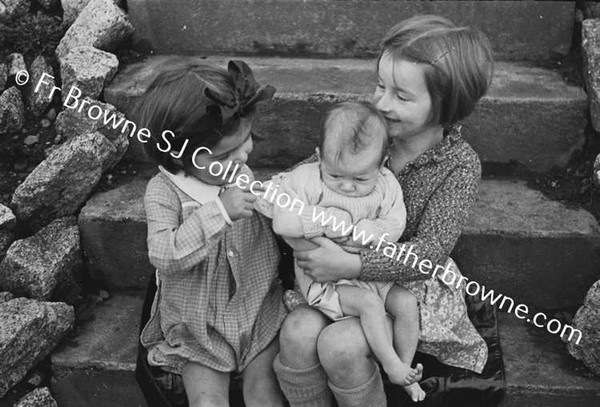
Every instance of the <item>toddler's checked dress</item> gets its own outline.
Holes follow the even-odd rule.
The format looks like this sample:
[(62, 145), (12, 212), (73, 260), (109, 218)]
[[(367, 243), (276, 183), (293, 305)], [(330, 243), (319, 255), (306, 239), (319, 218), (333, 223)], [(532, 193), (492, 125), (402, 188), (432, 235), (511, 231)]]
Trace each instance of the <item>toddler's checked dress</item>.
[[(145, 197), (145, 204), (148, 227), (148, 245), (150, 262), (157, 268), (158, 290), (153, 304), (151, 317), (141, 333), (141, 344), (148, 349), (148, 363), (178, 374), (186, 362), (191, 361), (219, 371), (242, 371), (276, 336), (286, 313), (282, 300), (282, 288), (277, 276), (279, 252), (271, 230), (270, 220), (255, 212), (252, 216), (228, 224), (222, 205), (216, 198), (219, 189), (182, 174), (174, 175), (162, 170), (149, 182)], [(246, 166), (244, 172), (252, 174)]]

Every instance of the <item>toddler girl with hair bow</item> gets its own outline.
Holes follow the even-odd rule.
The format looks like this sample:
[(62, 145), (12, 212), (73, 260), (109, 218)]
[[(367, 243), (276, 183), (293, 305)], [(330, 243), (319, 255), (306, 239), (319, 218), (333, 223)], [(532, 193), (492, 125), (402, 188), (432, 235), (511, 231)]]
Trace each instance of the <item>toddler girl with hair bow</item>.
[[(150, 261), (157, 269), (157, 290), (149, 320), (141, 333), (141, 343), (148, 351), (148, 364), (182, 375), (190, 406), (211, 405), (228, 406), (230, 371), (240, 371), (243, 376), (243, 392), (246, 406), (282, 406), (283, 402), (272, 367), (273, 360), (278, 351), (277, 334), (286, 313), (282, 300), (282, 288), (277, 278), (279, 254), (269, 220), (253, 210), (254, 194), (237, 187), (224, 188), (225, 180), (243, 173), (252, 179), (252, 172), (245, 164), (252, 149), (252, 127), (256, 103), (272, 96), (274, 89), (268, 86), (258, 86), (249, 67), (242, 61), (230, 61), (227, 71), (210, 66), (196, 65), (168, 71), (159, 75), (144, 95), (138, 108), (139, 124), (150, 131), (151, 139), (144, 146), (146, 152), (161, 170), (147, 185), (145, 204), (148, 228), (148, 248)], [(207, 169), (216, 162), (231, 173), (215, 176)]]

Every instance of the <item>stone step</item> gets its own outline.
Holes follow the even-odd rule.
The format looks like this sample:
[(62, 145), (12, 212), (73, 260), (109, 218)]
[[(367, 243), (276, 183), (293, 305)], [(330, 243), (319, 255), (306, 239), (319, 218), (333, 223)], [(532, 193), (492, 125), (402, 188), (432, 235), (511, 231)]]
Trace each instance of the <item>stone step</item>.
[[(484, 97), (472, 116), (464, 122), (463, 133), (485, 163), (519, 163), (534, 171), (545, 171), (555, 166), (564, 166), (575, 149), (582, 148), (588, 108), (587, 98), (584, 89), (565, 83), (559, 73), (522, 63), (497, 63), (493, 85), (488, 95)], [(285, 167), (310, 155), (318, 143), (321, 121), (326, 109), (336, 102), (346, 100), (369, 100), (375, 88), (374, 61), (353, 59), (331, 60), (243, 57), (253, 69), (259, 82), (272, 84), (278, 91), (273, 101), (261, 104), (256, 132), (265, 138), (256, 142), (250, 165), (257, 167)], [(124, 67), (104, 92), (105, 99), (130, 116), (136, 101), (158, 73), (186, 63), (210, 63), (225, 67), (229, 57), (210, 57), (156, 56), (141, 62)], [(127, 158), (133, 161), (146, 159), (141, 150), (141, 144), (133, 133)], [(126, 131), (131, 132), (131, 124)]]
[(53, 376), (52, 383), (52, 392), (58, 404), (62, 407), (107, 407), (112, 406), (135, 407), (146, 407), (146, 403), (134, 377), (139, 325), (143, 298), (135, 295), (117, 295), (100, 304), (94, 309), (92, 318), (82, 325), (77, 327), (75, 334), (63, 342), (51, 356)]
[[(52, 355), (52, 367), (55, 374), (52, 385), (53, 393), (60, 407), (103, 407), (114, 406), (133, 407), (146, 405), (134, 377), (134, 373), (142, 299), (136, 296), (119, 294), (97, 306), (94, 312), (95, 317), (79, 328), (77, 335), (62, 344)], [(509, 314), (500, 314), (499, 329), (504, 356), (507, 386), (507, 393), (503, 406), (555, 407), (594, 406), (600, 396), (600, 380), (585, 377), (577, 363), (567, 354), (566, 347), (557, 336), (531, 326)], [(239, 398), (239, 389), (233, 393)], [(232, 405), (239, 405), (234, 398)]]
[[(575, 209), (549, 199), (526, 185), (524, 181), (500, 179), (485, 179), (481, 185), (479, 198), (453, 254), (464, 275), (491, 290), (514, 299), (517, 304), (523, 302), (531, 306), (556, 309), (580, 304), (589, 288), (598, 278), (600, 267), (600, 229), (594, 217), (584, 209)], [(143, 289), (148, 274), (154, 271), (147, 258), (145, 215), (143, 205), (143, 195), (149, 174), (126, 180), (110, 191), (95, 194), (81, 211), (79, 221), (82, 242), (91, 274), (110, 289)], [(257, 179), (267, 180), (273, 170), (256, 171)]]
[(558, 53), (566, 53), (570, 50), (574, 21), (575, 3), (566, 1), (343, 1), (300, 0), (128, 0), (129, 17), (136, 29), (136, 39), (146, 47), (151, 46), (157, 54), (211, 55), (215, 53), (312, 57), (372, 57), (378, 52), (379, 42), (388, 29), (405, 18), (418, 14), (437, 14), (448, 18), (456, 24), (479, 27), (489, 37), (498, 58), (514, 60), (532, 60), (547, 59)]

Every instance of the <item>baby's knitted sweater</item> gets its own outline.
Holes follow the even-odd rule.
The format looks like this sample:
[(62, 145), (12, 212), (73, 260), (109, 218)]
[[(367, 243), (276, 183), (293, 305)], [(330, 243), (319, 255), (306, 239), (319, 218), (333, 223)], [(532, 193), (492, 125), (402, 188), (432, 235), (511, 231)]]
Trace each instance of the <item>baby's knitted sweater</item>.
[[(393, 242), (397, 240), (403, 232), (406, 220), (406, 210), (403, 202), (402, 191), (393, 174), (387, 168), (382, 168), (378, 175), (374, 189), (367, 196), (351, 197), (342, 195), (327, 187), (320, 178), (319, 163), (303, 164), (284, 176), (277, 193), (289, 195), (292, 200), (299, 200), (304, 206), (296, 205), (285, 207), (274, 205), (274, 231), (284, 237), (305, 238), (309, 239), (316, 236), (326, 235), (335, 222), (339, 227), (338, 232), (353, 225), (356, 237), (363, 231), (365, 239), (372, 235), (372, 242), (385, 235), (385, 239)], [(343, 246), (346, 250), (358, 247), (364, 239), (358, 238), (356, 242)], [(347, 215), (339, 211), (347, 212), (350, 222), (345, 222), (342, 215)], [(319, 219), (317, 215), (324, 211), (324, 216)], [(340, 211), (327, 210), (333, 207)]]

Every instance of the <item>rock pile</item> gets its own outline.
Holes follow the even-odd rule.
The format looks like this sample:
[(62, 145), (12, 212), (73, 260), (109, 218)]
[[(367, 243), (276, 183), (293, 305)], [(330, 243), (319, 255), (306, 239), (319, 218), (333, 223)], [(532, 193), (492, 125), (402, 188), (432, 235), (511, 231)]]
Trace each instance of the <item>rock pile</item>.
[[(80, 99), (119, 120), (126, 118), (112, 106), (101, 102), (103, 89), (112, 80), (119, 66), (118, 58), (110, 52), (134, 30), (120, 6), (121, 2), (110, 0), (34, 0), (39, 6), (32, 6), (32, 0), (0, 0), (0, 22), (19, 18), (36, 9), (59, 13), (63, 10), (62, 24), (66, 32), (55, 52), (63, 83), (59, 83), (54, 61), (40, 55), (30, 60), (17, 53), (10, 54), (4, 61), (0, 60), (0, 133), (20, 133), (29, 117), (41, 118), (40, 125), (45, 128), (54, 123), (57, 132), (56, 143), (65, 142), (47, 152), (46, 157), (19, 186), (12, 196), (10, 208), (0, 205), (0, 398), (23, 379), (29, 371), (50, 354), (60, 341), (73, 327), (75, 319), (73, 306), (69, 305), (79, 290), (78, 283), (84, 273), (79, 232), (75, 216), (96, 187), (104, 173), (119, 162), (128, 147), (128, 135), (103, 123), (103, 117), (91, 115), (87, 110), (58, 106), (60, 87), (63, 102), (70, 88), (77, 87), (81, 92)], [(18, 401), (14, 406), (57, 406), (47, 388), (38, 388)], [(39, 143), (39, 137), (30, 134), (24, 142), (27, 146)], [(28, 71), (29, 81), (25, 86), (18, 80), (21, 71)]]

